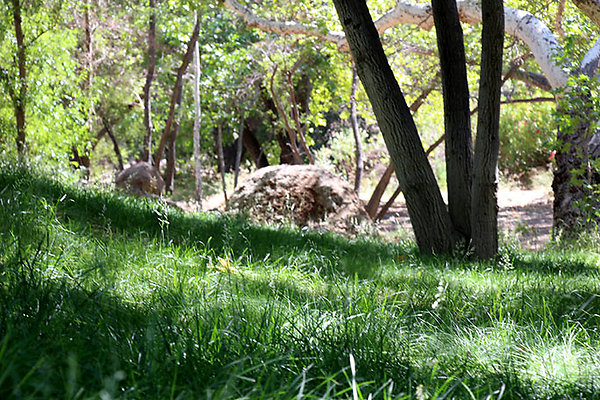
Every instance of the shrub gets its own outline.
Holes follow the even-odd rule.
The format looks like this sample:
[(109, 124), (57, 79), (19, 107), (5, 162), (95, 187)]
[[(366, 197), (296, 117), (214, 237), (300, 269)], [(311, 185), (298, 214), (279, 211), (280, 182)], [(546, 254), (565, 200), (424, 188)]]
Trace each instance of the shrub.
[(545, 166), (551, 163), (553, 140), (556, 130), (552, 116), (552, 104), (520, 104), (502, 108), (500, 126), (500, 146), (499, 169), (510, 175), (526, 175), (533, 169)]

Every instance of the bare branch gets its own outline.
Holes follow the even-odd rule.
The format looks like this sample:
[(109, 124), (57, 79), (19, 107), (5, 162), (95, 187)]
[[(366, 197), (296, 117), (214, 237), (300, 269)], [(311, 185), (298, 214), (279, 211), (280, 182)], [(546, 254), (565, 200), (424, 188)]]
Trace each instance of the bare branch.
[(557, 11), (555, 19), (555, 29), (559, 37), (563, 38), (565, 37), (565, 33), (562, 27), (563, 14), (564, 12), (565, 4), (566, 0), (559, 0), (558, 8)]

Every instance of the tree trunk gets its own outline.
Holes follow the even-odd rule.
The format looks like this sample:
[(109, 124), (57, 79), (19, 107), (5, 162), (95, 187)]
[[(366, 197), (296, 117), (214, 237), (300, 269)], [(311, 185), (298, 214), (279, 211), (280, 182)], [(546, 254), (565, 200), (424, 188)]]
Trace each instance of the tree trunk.
[[(572, 121), (577, 121), (574, 127), (559, 127), (558, 134), (558, 142), (563, 144), (556, 155), (556, 166), (552, 186), (554, 192), (553, 215), (553, 232), (555, 236), (560, 233), (565, 232), (572, 234), (581, 230), (593, 218), (585, 209), (589, 207), (598, 208), (597, 196), (589, 189), (599, 185), (598, 170), (594, 171), (591, 163), (600, 157), (598, 153), (589, 147), (592, 139), (597, 140), (590, 131), (593, 121), (590, 121), (590, 116), (595, 114), (589, 96), (584, 94), (577, 94), (577, 102), (571, 102), (567, 105), (559, 105), (563, 114), (568, 115)], [(569, 109), (565, 109), (568, 105)]]
[(469, 96), (463, 35), (455, 0), (432, 0), (432, 7), (440, 59), (444, 106), (445, 138), (445, 150), (448, 196), (448, 210), (455, 230), (459, 232), (468, 243), (471, 238), (470, 213), (471, 203), (471, 177), (473, 166), (473, 151), (472, 146)]
[(13, 10), (13, 16), (15, 32), (15, 36), (17, 43), (17, 63), (19, 76), (18, 79), (18, 90), (15, 98), (13, 98), (17, 132), (16, 143), (18, 153), (21, 157), (26, 151), (26, 133), (25, 129), (26, 123), (27, 82), (26, 57), (26, 46), (24, 42), (24, 35), (22, 27), (21, 4), (21, 0), (12, 0)]
[(392, 163), (390, 163), (383, 174), (375, 188), (371, 197), (366, 207), (366, 210), (369, 216), (373, 219), (376, 217), (380, 202), (383, 195), (388, 185), (394, 171), (394, 167)]
[(262, 149), (260, 144), (251, 126), (252, 125), (248, 123), (248, 119), (246, 119), (246, 123), (244, 127), (243, 142), (245, 148), (248, 152), (254, 163), (258, 169), (269, 166), (268, 160)]
[(355, 142), (355, 158), (356, 166), (354, 184), (354, 190), (357, 195), (360, 195), (360, 191), (362, 176), (364, 168), (364, 164), (361, 140), (358, 123), (356, 104), (356, 93), (358, 85), (358, 76), (354, 62), (353, 61), (352, 66), (353, 75), (350, 99), (350, 120)]
[(177, 110), (177, 113), (171, 133), (169, 136), (169, 144), (167, 154), (167, 164), (165, 174), (165, 193), (173, 193), (174, 189), (174, 184), (176, 169), (176, 142), (180, 129), (182, 109), (181, 109), (183, 93), (183, 81), (181, 81), (181, 86), (178, 91), (179, 95), (176, 106)]
[(498, 239), (497, 218), (498, 208), (497, 201), (499, 132), (500, 97), (502, 66), (502, 58), (504, 35), (504, 12), (502, 1), (494, 0), (482, 0), (482, 9), (483, 28), (482, 35), (482, 54), (479, 96), (479, 110), (474, 160), (474, 171), (472, 197), (472, 241), (475, 253), (480, 258), (487, 259), (496, 255), (498, 250)]
[(84, 12), (84, 38), (83, 42), (84, 46), (84, 52), (85, 68), (87, 71), (87, 76), (85, 82), (85, 86), (84, 90), (88, 97), (88, 105), (87, 116), (88, 118), (87, 123), (89, 132), (92, 132), (94, 127), (93, 124), (94, 107), (93, 98), (93, 32), (90, 21), (90, 12), (92, 5), (90, 0), (86, 0), (84, 4), (85, 9)]
[(149, 0), (150, 16), (148, 30), (148, 66), (145, 83), (143, 91), (144, 95), (144, 124), (146, 132), (143, 145), (142, 159), (152, 164), (152, 147), (153, 127), (151, 105), (152, 101), (151, 96), (151, 87), (154, 76), (156, 63), (156, 0)]
[(196, 17), (196, 22), (181, 65), (177, 72), (176, 82), (171, 96), (169, 112), (165, 126), (163, 130), (155, 157), (155, 167), (160, 171), (160, 163), (163, 156), (167, 138), (169, 137), (175, 114), (175, 109), (181, 86), (184, 74), (193, 57), (193, 54), (196, 42), (198, 38), (200, 25), (200, 20)]
[(223, 152), (222, 127), (222, 123), (219, 123), (217, 127), (216, 143), (217, 151), (218, 164), (220, 172), (224, 198), (225, 203), (227, 206), (228, 201), (226, 188), (225, 173), (224, 157)]
[(272, 97), (274, 106), (276, 113), (283, 122), (285, 132), (287, 133), (287, 139), (278, 136), (277, 138), (281, 148), (281, 159), (283, 164), (284, 157), (288, 157), (292, 159), (284, 163), (299, 165), (305, 164), (304, 163), (299, 153), (297, 145), (297, 132), (292, 129), (289, 123), (289, 120), (285, 111), (280, 103), (274, 87), (274, 81), (278, 68), (276, 64), (271, 76), (269, 89)]
[[(201, 56), (198, 41), (195, 42), (194, 49), (194, 90), (195, 116), (193, 130), (194, 167), (195, 185), (195, 198), (199, 212), (202, 210), (202, 172), (201, 157), (200, 140), (201, 118), (201, 104), (200, 89), (199, 85), (201, 77)], [(199, 10), (196, 14), (196, 19), (200, 20)]]
[[(383, 195), (389, 183), (393, 169), (391, 162), (373, 192), (366, 208), (367, 212), (371, 218), (376, 218), (377, 212)], [(411, 104), (409, 110), (413, 113), (417, 112), (428, 96), (437, 86), (437, 80), (441, 74), (438, 72), (431, 82)], [(431, 150), (432, 151), (440, 144), (437, 142), (426, 152), (427, 156)]]
[(333, 0), (346, 35), (350, 49), (357, 66), (358, 74), (367, 93), (394, 165), (399, 182), (406, 199), (407, 207), (417, 243), (422, 252), (449, 252), (453, 248), (456, 236), (434, 175), (429, 163), (407, 104), (389, 65), (365, 1), (359, 0)]
[(242, 110), (240, 119), (239, 136), (236, 145), (236, 156), (234, 168), (234, 188), (236, 188), (238, 183), (239, 171), (241, 162), (243, 147), (243, 140), (245, 121), (244, 113)]
[(117, 158), (118, 166), (118, 170), (121, 171), (124, 169), (124, 165), (123, 160), (117, 140), (112, 129), (110, 121), (104, 116), (102, 116), (102, 122), (104, 126), (104, 129), (110, 138), (113, 144), (113, 149)]

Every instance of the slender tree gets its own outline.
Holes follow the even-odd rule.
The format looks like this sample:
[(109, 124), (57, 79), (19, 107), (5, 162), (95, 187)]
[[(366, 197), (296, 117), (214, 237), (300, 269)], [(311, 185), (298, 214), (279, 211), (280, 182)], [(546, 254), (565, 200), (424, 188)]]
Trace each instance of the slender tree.
[(164, 153), (165, 146), (173, 125), (177, 101), (181, 90), (181, 83), (183, 79), (183, 76), (192, 59), (196, 42), (198, 38), (200, 25), (200, 19), (196, 18), (196, 20), (190, 40), (188, 42), (186, 52), (177, 73), (176, 81), (171, 95), (169, 111), (167, 118), (155, 156), (155, 167), (160, 170), (160, 163)]
[(146, 75), (146, 79), (143, 92), (144, 94), (144, 124), (146, 132), (146, 135), (144, 139), (144, 147), (142, 153), (142, 159), (148, 162), (152, 163), (152, 140), (153, 134), (152, 111), (152, 101), (151, 88), (155, 72), (156, 60), (156, 0), (149, 0), (150, 15), (148, 29), (148, 65)]
[(355, 64), (352, 62), (352, 81), (350, 99), (350, 121), (355, 142), (355, 152), (356, 166), (354, 184), (354, 190), (358, 196), (360, 191), (362, 176), (364, 168), (364, 163), (362, 147), (358, 123), (356, 101), (356, 93), (358, 85), (358, 76)]
[[(194, 90), (193, 90), (195, 109), (195, 116), (193, 130), (194, 171), (195, 179), (195, 199), (197, 203), (199, 212), (202, 210), (202, 169), (200, 152), (201, 152), (200, 144), (201, 114), (200, 80), (201, 78), (201, 56), (198, 41), (196, 41), (194, 45), (193, 63), (194, 65)], [(200, 22), (201, 18), (200, 11), (196, 11), (196, 20)]]
[(243, 109), (240, 113), (240, 117), (239, 134), (236, 144), (236, 150), (234, 170), (234, 188), (236, 188), (238, 184), (238, 180), (241, 161), (243, 149), (243, 137), (244, 135), (245, 117)]
[(18, 89), (16, 93), (13, 93), (13, 99), (17, 133), (16, 142), (17, 150), (20, 156), (24, 154), (26, 150), (26, 113), (27, 91), (26, 47), (22, 24), (22, 4), (21, 0), (12, 0), (12, 7), (15, 35), (17, 45)]
[(181, 127), (181, 122), (183, 91), (183, 81), (181, 81), (181, 86), (178, 91), (178, 96), (176, 107), (177, 111), (168, 141), (167, 156), (167, 164), (165, 172), (165, 191), (168, 193), (173, 193), (176, 169), (176, 143)]

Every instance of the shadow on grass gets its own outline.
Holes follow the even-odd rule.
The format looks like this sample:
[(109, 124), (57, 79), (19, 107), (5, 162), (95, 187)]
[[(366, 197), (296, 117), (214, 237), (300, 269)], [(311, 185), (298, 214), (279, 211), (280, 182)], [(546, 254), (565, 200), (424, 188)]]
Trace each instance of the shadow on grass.
[[(237, 398), (246, 393), (296, 393), (304, 389), (323, 393), (327, 388), (320, 385), (336, 378), (341, 379), (341, 386), (335, 390), (344, 389), (343, 371), (348, 369), (347, 355), (352, 352), (361, 358), (364, 376), (384, 382), (386, 376), (402, 377), (409, 369), (395, 354), (373, 353), (370, 349), (371, 334), (361, 336), (342, 331), (332, 336), (318, 324), (290, 327), (289, 315), (274, 301), (259, 309), (250, 307), (245, 298), (195, 300), (193, 305), (179, 290), (158, 289), (146, 304), (131, 304), (114, 295), (106, 288), (87, 288), (79, 282), (63, 277), (50, 279), (42, 275), (47, 260), (39, 254), (49, 251), (43, 244), (22, 254), (18, 250), (0, 261), (0, 398), (168, 398), (198, 398), (209, 391), (219, 394), (216, 398)], [(315, 372), (305, 382), (303, 377), (307, 368)]]
[(183, 246), (204, 246), (213, 249), (218, 253), (229, 252), (237, 258), (246, 255), (256, 259), (284, 257), (293, 252), (317, 251), (338, 263), (336, 267), (350, 274), (372, 274), (366, 268), (393, 262), (400, 252), (414, 251), (375, 241), (361, 240), (350, 241), (340, 236), (328, 233), (322, 234), (307, 231), (282, 228), (277, 229), (252, 225), (240, 217), (220, 214), (185, 214), (157, 200), (132, 198), (121, 194), (88, 190), (60, 183), (54, 180), (19, 169), (9, 171), (5, 168), (0, 168), (0, 193), (11, 191), (23, 196), (32, 196), (40, 198), (55, 208), (56, 217), (74, 222), (83, 228), (92, 227), (101, 232), (107, 229), (126, 235), (146, 234), (164, 241)]

